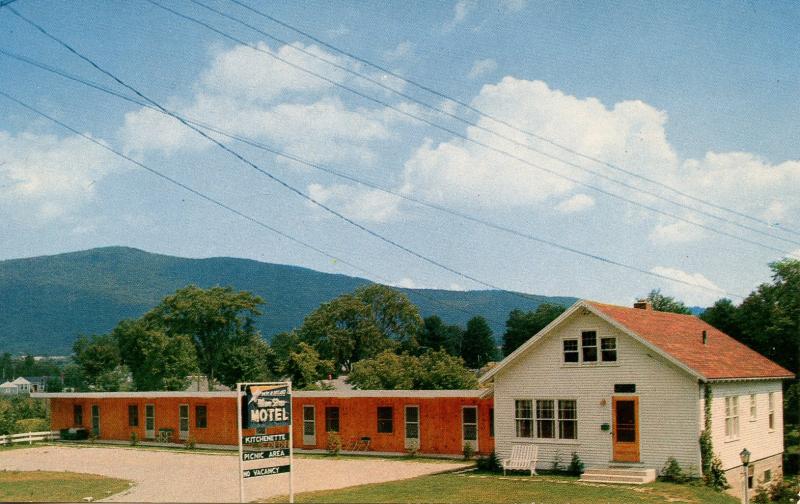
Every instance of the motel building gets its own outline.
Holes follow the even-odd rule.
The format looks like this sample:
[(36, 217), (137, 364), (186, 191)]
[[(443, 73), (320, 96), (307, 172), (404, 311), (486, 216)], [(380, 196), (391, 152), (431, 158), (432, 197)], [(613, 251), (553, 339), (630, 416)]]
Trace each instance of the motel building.
[[(568, 463), (575, 452), (588, 468), (583, 478), (592, 481), (625, 482), (650, 482), (671, 456), (685, 469), (701, 472), (700, 436), (706, 422), (706, 387), (711, 391), (710, 415), (713, 450), (721, 461), (733, 494), (741, 496), (746, 482), (751, 494), (759, 483), (781, 476), (783, 455), (782, 380), (793, 378), (793, 374), (694, 316), (654, 311), (646, 302), (630, 308), (581, 300), (482, 376), (480, 390), (397, 390), (295, 391), (292, 397), (293, 447), (299, 450), (326, 450), (330, 433), (338, 433), (344, 450), (401, 455), (411, 450), (423, 455), (460, 457), (467, 442), (480, 455), (496, 450), (500, 458), (509, 457), (515, 444), (535, 444), (541, 470)], [(128, 441), (134, 431), (140, 440), (182, 443), (191, 438), (199, 445), (237, 445), (236, 392), (110, 392), (106, 393), (34, 393), (33, 397), (48, 398), (53, 430), (81, 427), (94, 431), (100, 440)], [(745, 447), (752, 455), (745, 475), (740, 453)]]

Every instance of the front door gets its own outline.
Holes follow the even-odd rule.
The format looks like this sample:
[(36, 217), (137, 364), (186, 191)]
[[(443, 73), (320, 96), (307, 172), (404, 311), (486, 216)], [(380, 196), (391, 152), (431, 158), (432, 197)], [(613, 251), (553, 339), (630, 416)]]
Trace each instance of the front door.
[(418, 450), (420, 447), (420, 429), (419, 406), (405, 406), (405, 437), (404, 448), (410, 450)]
[(613, 423), (613, 460), (616, 462), (640, 462), (640, 448), (638, 419), (639, 415), (639, 397), (614, 397), (612, 401)]
[(189, 436), (190, 421), (189, 416), (189, 404), (180, 404), (179, 407), (179, 440), (188, 440)]
[(155, 408), (154, 404), (145, 404), (145, 439), (155, 439)]
[(316, 437), (315, 414), (315, 407), (312, 405), (303, 405), (303, 445), (308, 446), (316, 446)]
[(474, 452), (478, 452), (479, 448), (478, 443), (478, 414), (477, 407), (473, 406), (466, 406), (462, 408), (462, 448), (469, 444), (470, 444)]

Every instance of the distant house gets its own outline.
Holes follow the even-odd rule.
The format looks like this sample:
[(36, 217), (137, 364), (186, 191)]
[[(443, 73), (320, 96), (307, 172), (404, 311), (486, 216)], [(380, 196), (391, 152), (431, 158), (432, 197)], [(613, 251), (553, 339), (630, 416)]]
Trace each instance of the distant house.
[(26, 377), (22, 377), (30, 383), (30, 392), (46, 392), (47, 388), (48, 376), (28, 376)]
[(701, 470), (699, 439), (705, 420), (704, 394), (707, 386), (712, 392), (711, 414), (713, 450), (721, 460), (733, 493), (742, 494), (742, 465), (738, 454), (745, 447), (752, 452), (749, 479), (750, 488), (781, 474), (783, 446), (782, 382), (793, 374), (696, 317), (654, 311), (648, 303), (637, 303), (633, 309), (581, 300), (480, 378), (481, 383), (494, 386), (495, 445), (500, 458), (510, 456), (512, 444), (529, 443), (537, 445), (541, 467), (560, 459), (568, 462), (573, 452), (578, 454), (595, 480), (612, 478), (620, 466), (640, 471), (648, 469), (648, 476), (661, 469), (669, 457), (674, 457), (684, 469)]
[(15, 395), (19, 393), (19, 390), (16, 384), (11, 382), (7, 381), (0, 385), (0, 395), (6, 396), (7, 395)]
[(17, 393), (22, 394), (27, 394), (31, 393), (32, 389), (32, 383), (23, 377), (19, 377), (10, 383), (17, 385)]

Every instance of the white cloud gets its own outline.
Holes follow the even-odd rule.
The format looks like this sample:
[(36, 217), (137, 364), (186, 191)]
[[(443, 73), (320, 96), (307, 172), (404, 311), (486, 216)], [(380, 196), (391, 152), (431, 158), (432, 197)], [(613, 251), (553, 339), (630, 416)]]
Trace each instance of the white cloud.
[(501, 9), (507, 12), (512, 13), (518, 12), (524, 9), (527, 4), (527, 0), (500, 0), (499, 4)]
[(684, 221), (676, 221), (667, 223), (659, 223), (653, 228), (648, 237), (654, 244), (661, 245), (681, 244), (695, 241), (704, 236), (704, 232), (701, 228)]
[(98, 182), (110, 173), (120, 168), (121, 163), (113, 154), (77, 135), (66, 137), (25, 133), (14, 135), (0, 131), (0, 206), (8, 204), (19, 217), (41, 221), (47, 221), (65, 217), (94, 198)]
[(670, 282), (664, 286), (663, 290), (665, 294), (675, 297), (690, 306), (710, 306), (718, 299), (725, 296), (724, 291), (717, 285), (701, 273), (688, 273), (679, 269), (659, 266), (651, 269), (651, 272), (695, 285), (696, 286), (692, 286), (674, 282)]
[(450, 31), (463, 22), (471, 10), (475, 7), (476, 3), (474, 0), (458, 0), (454, 6), (452, 18), (445, 23), (444, 27), (444, 31)]
[(410, 289), (417, 288), (417, 284), (416, 283), (413, 279), (406, 277), (405, 277), (394, 283), (394, 287), (406, 288)]
[(332, 29), (326, 30), (326, 34), (330, 37), (337, 38), (341, 37), (350, 33), (350, 29), (345, 26), (340, 24), (338, 27)]
[(345, 185), (337, 185), (325, 186), (318, 184), (310, 184), (308, 188), (308, 193), (313, 199), (332, 207), (346, 216), (359, 221), (382, 222), (390, 221), (398, 217), (401, 199), (385, 192), (369, 189), (363, 189)]
[(468, 74), (468, 78), (473, 79), (489, 74), (493, 72), (497, 69), (497, 62), (493, 59), (480, 59), (474, 61), (473, 65)]
[(796, 249), (789, 254), (789, 256), (795, 259), (800, 259), (800, 249)]
[(557, 210), (563, 213), (575, 213), (583, 211), (592, 207), (595, 205), (595, 200), (590, 196), (581, 193), (573, 196), (568, 199), (563, 201), (556, 206)]
[(413, 53), (414, 45), (409, 41), (405, 41), (400, 43), (394, 48), (383, 53), (384, 58), (389, 61), (394, 61), (402, 59), (407, 57)]

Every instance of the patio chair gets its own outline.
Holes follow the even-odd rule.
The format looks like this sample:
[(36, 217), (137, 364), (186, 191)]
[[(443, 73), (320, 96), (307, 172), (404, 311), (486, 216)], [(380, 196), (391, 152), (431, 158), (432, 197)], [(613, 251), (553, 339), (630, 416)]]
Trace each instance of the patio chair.
[(512, 444), (512, 450), (511, 457), (502, 461), (504, 476), (507, 470), (529, 470), (531, 476), (537, 475), (536, 468), (538, 457), (538, 446), (531, 444)]

